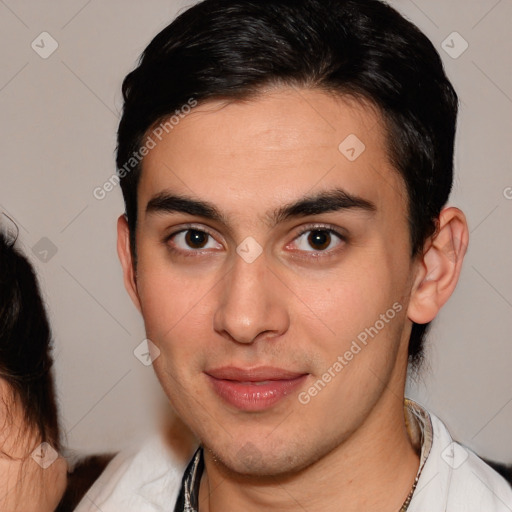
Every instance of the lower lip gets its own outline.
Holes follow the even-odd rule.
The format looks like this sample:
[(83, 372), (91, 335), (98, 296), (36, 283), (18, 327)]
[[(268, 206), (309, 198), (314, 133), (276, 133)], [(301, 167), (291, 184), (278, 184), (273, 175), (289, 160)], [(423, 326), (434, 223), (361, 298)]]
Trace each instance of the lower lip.
[(302, 385), (307, 377), (306, 374), (293, 379), (279, 380), (270, 380), (260, 383), (242, 382), (230, 380), (218, 379), (208, 375), (208, 377), (216, 393), (227, 402), (238, 409), (248, 411), (261, 411), (269, 408), (277, 403)]

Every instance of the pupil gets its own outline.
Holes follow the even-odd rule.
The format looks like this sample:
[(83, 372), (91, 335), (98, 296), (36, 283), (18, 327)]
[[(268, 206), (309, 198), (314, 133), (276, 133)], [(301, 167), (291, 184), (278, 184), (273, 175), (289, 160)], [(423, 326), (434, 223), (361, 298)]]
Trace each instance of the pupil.
[(201, 248), (206, 244), (207, 240), (207, 234), (203, 232), (195, 230), (189, 230), (186, 235), (186, 241), (189, 246), (193, 246), (196, 248)]
[(318, 230), (313, 232), (309, 235), (308, 240), (311, 245), (319, 246), (318, 249), (323, 249), (329, 246), (330, 240), (330, 234), (326, 231), (322, 231)]

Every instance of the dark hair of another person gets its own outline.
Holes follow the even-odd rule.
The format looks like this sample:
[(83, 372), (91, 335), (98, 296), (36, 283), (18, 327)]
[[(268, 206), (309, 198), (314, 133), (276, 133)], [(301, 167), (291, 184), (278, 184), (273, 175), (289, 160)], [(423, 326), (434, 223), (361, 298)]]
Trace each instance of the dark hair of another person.
[(8, 383), (13, 393), (13, 398), (20, 401), (27, 426), (39, 434), (42, 442), (48, 442), (56, 451), (60, 450), (60, 435), (52, 367), (53, 363), (52, 354), (51, 331), (36, 276), (30, 263), (14, 246), (3, 233), (0, 233), (0, 377)]
[[(453, 177), (453, 155), (458, 105), (457, 96), (444, 71), (440, 56), (426, 36), (414, 25), (385, 3), (375, 0), (205, 0), (188, 9), (154, 38), (142, 54), (137, 68), (127, 75), (123, 83), (124, 108), (118, 131), (117, 163), (130, 233), (131, 250), (135, 267), (137, 260), (135, 238), (137, 215), (137, 187), (140, 177), (140, 162), (127, 172), (119, 172), (143, 144), (150, 130), (173, 115), (192, 98), (200, 104), (209, 100), (249, 100), (256, 97), (264, 87), (283, 86), (314, 89), (370, 101), (377, 106), (385, 121), (390, 162), (403, 179), (408, 193), (408, 210), (412, 256), (421, 254), (425, 242), (436, 230), (438, 217), (450, 194)], [(409, 345), (409, 360), (414, 368), (419, 368), (423, 355), (423, 342), (429, 324), (413, 324)]]

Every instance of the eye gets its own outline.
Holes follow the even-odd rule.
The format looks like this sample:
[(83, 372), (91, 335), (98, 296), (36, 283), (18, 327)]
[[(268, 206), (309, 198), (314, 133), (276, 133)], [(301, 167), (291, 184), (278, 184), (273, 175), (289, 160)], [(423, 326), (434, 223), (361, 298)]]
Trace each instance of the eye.
[(172, 251), (180, 253), (192, 253), (187, 255), (194, 255), (193, 253), (199, 253), (199, 251), (213, 249), (217, 250), (222, 249), (222, 245), (217, 243), (211, 234), (201, 229), (193, 228), (187, 228), (173, 233), (167, 237), (166, 242)]
[(345, 241), (345, 237), (333, 229), (325, 226), (315, 226), (304, 230), (296, 237), (293, 243), (300, 251), (303, 251), (316, 253), (331, 252)]

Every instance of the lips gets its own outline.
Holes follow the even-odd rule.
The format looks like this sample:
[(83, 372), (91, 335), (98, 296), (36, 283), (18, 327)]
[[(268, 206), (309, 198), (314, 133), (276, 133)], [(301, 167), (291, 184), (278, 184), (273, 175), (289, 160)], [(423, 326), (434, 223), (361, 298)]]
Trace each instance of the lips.
[(206, 371), (205, 373), (213, 389), (221, 399), (237, 409), (248, 411), (262, 411), (270, 408), (285, 398), (296, 389), (301, 386), (308, 374), (272, 367), (259, 367), (246, 369), (234, 367), (224, 367)]
[(224, 367), (207, 371), (207, 374), (217, 379), (244, 382), (258, 382), (270, 380), (291, 380), (305, 374), (272, 367), (258, 367), (250, 369), (243, 369), (235, 367)]

